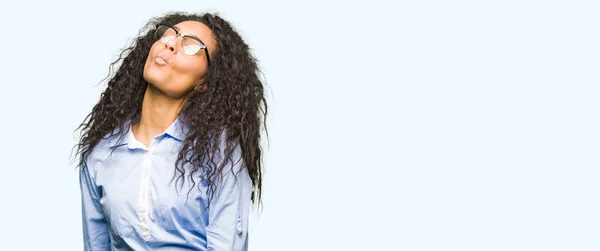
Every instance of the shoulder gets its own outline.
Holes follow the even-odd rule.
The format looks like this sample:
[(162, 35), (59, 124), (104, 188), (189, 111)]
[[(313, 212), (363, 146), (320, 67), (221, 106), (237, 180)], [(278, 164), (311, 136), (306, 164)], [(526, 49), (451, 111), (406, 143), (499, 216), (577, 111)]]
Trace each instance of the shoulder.
[(109, 133), (105, 134), (93, 148), (88, 156), (87, 155), (86, 162), (88, 167), (95, 166), (98, 162), (102, 162), (108, 158), (115, 148), (119, 146), (127, 143), (128, 130), (129, 126), (127, 122), (122, 128), (126, 129), (122, 130), (118, 127), (114, 129)]

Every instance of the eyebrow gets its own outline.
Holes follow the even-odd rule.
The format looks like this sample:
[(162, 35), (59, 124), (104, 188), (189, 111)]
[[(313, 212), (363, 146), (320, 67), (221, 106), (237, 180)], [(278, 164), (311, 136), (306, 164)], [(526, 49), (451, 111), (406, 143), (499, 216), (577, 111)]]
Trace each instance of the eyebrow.
[[(198, 39), (198, 40), (202, 41), (201, 39), (194, 35), (188, 34), (184, 35), (186, 36)], [(178, 27), (174, 25), (173, 26), (179, 33), (181, 29)]]

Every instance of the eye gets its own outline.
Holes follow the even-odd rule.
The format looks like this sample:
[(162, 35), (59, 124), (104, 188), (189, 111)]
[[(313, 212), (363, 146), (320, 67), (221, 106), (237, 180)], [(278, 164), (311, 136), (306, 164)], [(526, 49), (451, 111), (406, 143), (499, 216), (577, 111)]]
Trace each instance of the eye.
[(203, 48), (201, 44), (196, 40), (188, 37), (184, 37), (183, 41), (182, 39), (182, 44), (185, 54), (189, 55), (193, 55), (197, 53), (199, 50)]
[(184, 49), (186, 54), (189, 55), (193, 55), (197, 53), (202, 47), (200, 45), (188, 44), (189, 45), (184, 45)]
[(161, 37), (160, 40), (161, 42), (165, 43), (175, 38), (175, 36), (169, 35), (165, 35)]

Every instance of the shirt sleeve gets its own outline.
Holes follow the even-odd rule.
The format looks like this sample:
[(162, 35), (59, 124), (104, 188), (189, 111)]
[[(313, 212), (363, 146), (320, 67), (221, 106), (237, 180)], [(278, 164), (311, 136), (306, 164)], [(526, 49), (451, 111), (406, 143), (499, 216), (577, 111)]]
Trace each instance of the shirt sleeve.
[(251, 200), (252, 182), (250, 178), (241, 158), (241, 148), (238, 146), (232, 155), (233, 164), (231, 161), (223, 167), (223, 175), (222, 179), (217, 179), (215, 194), (210, 203), (209, 211), (209, 219), (207, 229), (207, 251), (238, 251), (247, 250), (248, 232), (248, 219)]
[(99, 251), (110, 250), (110, 240), (108, 227), (100, 204), (101, 190), (95, 184), (95, 178), (87, 167), (80, 167), (80, 183), (82, 206), (83, 233), (84, 247), (84, 251)]

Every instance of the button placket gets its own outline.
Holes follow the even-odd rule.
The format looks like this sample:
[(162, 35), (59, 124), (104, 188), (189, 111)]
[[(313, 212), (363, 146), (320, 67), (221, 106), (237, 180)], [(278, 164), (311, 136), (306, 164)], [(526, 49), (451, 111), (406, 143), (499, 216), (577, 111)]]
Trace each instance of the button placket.
[(139, 198), (139, 207), (138, 216), (140, 220), (141, 224), (142, 236), (146, 242), (150, 237), (149, 224), (148, 220), (149, 216), (149, 203), (150, 179), (149, 175), (150, 169), (152, 165), (152, 150), (153, 146), (151, 144), (144, 154), (142, 165), (140, 185)]
[(237, 218), (236, 226), (237, 228), (237, 233), (238, 235), (242, 235), (243, 233), (243, 231), (241, 219), (240, 215), (238, 215)]

